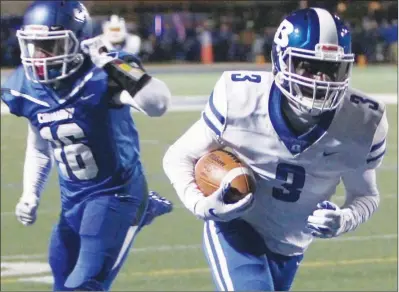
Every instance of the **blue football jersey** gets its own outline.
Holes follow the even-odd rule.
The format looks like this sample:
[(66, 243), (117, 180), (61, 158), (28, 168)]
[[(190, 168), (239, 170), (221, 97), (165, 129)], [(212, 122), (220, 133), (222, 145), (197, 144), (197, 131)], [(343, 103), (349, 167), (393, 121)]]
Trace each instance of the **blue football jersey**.
[(62, 84), (63, 88), (54, 90), (51, 86), (29, 82), (26, 77), (22, 66), (17, 69), (3, 86), (1, 95), (2, 99), (8, 106), (12, 114), (26, 118), (39, 130), (42, 137), (51, 142), (54, 156), (58, 169), (62, 203), (66, 207), (90, 196), (122, 193), (132, 195), (135, 178), (142, 174), (142, 167), (139, 156), (139, 141), (138, 133), (131, 115), (129, 106), (117, 106), (111, 104), (111, 98), (115, 93), (115, 88), (109, 87), (110, 81), (105, 71), (94, 66), (90, 61), (84, 67), (69, 80)]

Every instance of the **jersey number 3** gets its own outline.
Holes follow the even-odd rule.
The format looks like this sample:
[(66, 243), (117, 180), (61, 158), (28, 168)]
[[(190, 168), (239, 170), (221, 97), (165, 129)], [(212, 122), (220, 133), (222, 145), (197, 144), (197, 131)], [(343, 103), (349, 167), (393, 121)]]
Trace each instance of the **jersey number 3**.
[(78, 142), (76, 141), (86, 136), (83, 131), (76, 123), (70, 123), (68, 124), (62, 124), (57, 127), (55, 136), (53, 136), (49, 127), (43, 127), (40, 131), (41, 136), (45, 139), (51, 141), (55, 144), (54, 151), (54, 156), (58, 164), (60, 170), (63, 176), (70, 178), (68, 171), (68, 167), (73, 175), (77, 177), (80, 180), (88, 180), (97, 176), (98, 168), (91, 151), (87, 145)]
[(261, 81), (261, 75), (255, 74), (247, 75), (243, 75), (239, 73), (236, 73), (231, 75), (231, 80), (235, 82), (240, 82), (247, 81), (255, 83), (260, 83)]
[(302, 167), (297, 165), (293, 165), (285, 163), (281, 163), (277, 165), (276, 176), (276, 180), (285, 181), (281, 186), (281, 188), (274, 187), (272, 191), (272, 195), (275, 199), (280, 200), (286, 202), (295, 202), (299, 200), (302, 189), (305, 183), (305, 169)]

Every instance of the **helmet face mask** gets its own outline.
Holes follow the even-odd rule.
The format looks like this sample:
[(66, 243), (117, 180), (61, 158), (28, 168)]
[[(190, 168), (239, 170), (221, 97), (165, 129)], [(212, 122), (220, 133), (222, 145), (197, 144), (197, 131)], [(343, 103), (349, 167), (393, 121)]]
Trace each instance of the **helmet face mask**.
[[(309, 35), (302, 40), (304, 45), (295, 38), (295, 34), (300, 35), (300, 29), (308, 28), (304, 25), (298, 28), (289, 16), (281, 25), (275, 36), (275, 42), (272, 53), (273, 70), (275, 74), (276, 84), (285, 96), (296, 104), (298, 108), (307, 113), (314, 115), (318, 115), (326, 111), (333, 110), (338, 107), (344, 96), (349, 86), (350, 77), (352, 65), (354, 61), (354, 56), (349, 52), (347, 47), (340, 46), (339, 38), (336, 44), (325, 42), (327, 43), (323, 43), (323, 36), (319, 36), (315, 37), (316, 41), (312, 45), (309, 39), (313, 39)], [(289, 34), (294, 33), (292, 45), (290, 43)], [(303, 9), (299, 14), (309, 13), (309, 9)], [(295, 11), (291, 18), (295, 20)], [(334, 29), (337, 31), (339, 27), (334, 25)], [(321, 30), (316, 31), (319, 35)]]
[(124, 42), (127, 34), (125, 20), (121, 18), (116, 15), (112, 15), (109, 21), (106, 21), (103, 26), (103, 32), (107, 40), (112, 44), (118, 44)]
[(29, 25), (17, 31), (17, 37), (19, 41), (21, 52), (21, 60), (26, 72), (27, 77), (34, 82), (43, 83), (51, 83), (67, 77), (71, 75), (79, 69), (83, 62), (83, 55), (79, 54), (79, 43), (72, 31), (65, 30), (49, 31), (47, 27), (43, 27), (42, 30), (36, 29), (32, 29)]

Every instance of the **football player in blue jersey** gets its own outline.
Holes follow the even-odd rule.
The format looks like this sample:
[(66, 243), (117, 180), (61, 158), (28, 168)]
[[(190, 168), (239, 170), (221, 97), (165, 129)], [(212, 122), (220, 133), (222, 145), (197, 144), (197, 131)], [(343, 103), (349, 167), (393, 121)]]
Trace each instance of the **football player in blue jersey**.
[(143, 226), (149, 224), (154, 218), (172, 210), (171, 202), (153, 192), (148, 193), (139, 151), (138, 133), (130, 113), (130, 107), (135, 108), (151, 117), (164, 115), (170, 99), (170, 92), (165, 83), (148, 75), (136, 57), (123, 52), (107, 52), (99, 38), (92, 38), (91, 20), (86, 8), (77, 1), (35, 1), (26, 11), (21, 29), (17, 31), (21, 52), (22, 65), (14, 72), (1, 89), (1, 98), (12, 114), (26, 118), (29, 123), (23, 183), (23, 193), (16, 207), (16, 214), (19, 221), (25, 225), (30, 225), (35, 222), (41, 194), (54, 160), (58, 170), (61, 195), (61, 209), (59, 221), (52, 232), (49, 249), (49, 262), (54, 278), (54, 290), (108, 290), (126, 258), (134, 237)]

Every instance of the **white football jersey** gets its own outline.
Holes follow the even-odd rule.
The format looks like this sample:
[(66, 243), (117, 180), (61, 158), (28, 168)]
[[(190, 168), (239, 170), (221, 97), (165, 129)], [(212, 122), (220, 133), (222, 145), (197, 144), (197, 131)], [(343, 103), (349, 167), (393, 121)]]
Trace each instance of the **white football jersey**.
[(303, 253), (313, 239), (305, 230), (307, 218), (316, 208), (317, 203), (329, 199), (335, 192), (337, 186), (345, 175), (355, 170), (375, 168), (380, 165), (385, 151), (387, 127), (384, 103), (349, 89), (342, 102), (335, 112), (326, 113), (319, 124), (303, 135), (296, 136), (285, 121), (281, 109), (281, 93), (275, 85), (272, 73), (248, 71), (228, 71), (223, 74), (217, 83), (206, 107), (202, 114), (202, 118), (208, 127), (215, 133), (222, 144), (232, 149), (239, 158), (252, 168), (257, 178), (257, 189), (255, 193), (255, 207), (242, 218), (248, 222), (263, 236), (269, 249), (280, 254), (290, 255)]

